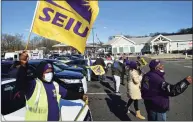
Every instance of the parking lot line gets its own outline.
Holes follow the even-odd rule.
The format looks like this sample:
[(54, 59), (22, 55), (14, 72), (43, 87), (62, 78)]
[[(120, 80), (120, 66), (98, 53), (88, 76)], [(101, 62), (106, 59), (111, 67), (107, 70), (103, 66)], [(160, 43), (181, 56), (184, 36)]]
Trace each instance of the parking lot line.
[[(114, 93), (87, 93), (85, 94), (96, 95), (105, 95), (116, 94)], [(120, 93), (120, 95), (121, 95), (121, 94)]]
[(183, 66), (187, 68), (192, 68), (192, 66)]

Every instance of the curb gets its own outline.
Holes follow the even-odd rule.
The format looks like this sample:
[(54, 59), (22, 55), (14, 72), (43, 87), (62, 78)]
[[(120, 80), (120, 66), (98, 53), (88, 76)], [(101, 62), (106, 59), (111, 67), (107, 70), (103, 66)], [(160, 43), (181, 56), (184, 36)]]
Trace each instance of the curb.
[(193, 60), (192, 58), (149, 58), (152, 59), (158, 59), (171, 60), (178, 60), (182, 59), (189, 60)]
[(173, 57), (168, 58), (162, 57), (149, 57), (152, 59), (186, 59), (183, 57), (184, 58), (180, 57), (179, 58)]

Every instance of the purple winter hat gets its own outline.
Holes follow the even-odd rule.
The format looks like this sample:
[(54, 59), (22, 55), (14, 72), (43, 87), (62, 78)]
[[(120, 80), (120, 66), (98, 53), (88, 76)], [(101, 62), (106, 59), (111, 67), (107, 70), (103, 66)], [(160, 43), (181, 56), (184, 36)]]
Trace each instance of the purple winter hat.
[(134, 61), (130, 61), (129, 66), (129, 67), (133, 69), (137, 69), (137, 63)]
[(46, 64), (43, 71), (45, 72), (47, 69), (52, 68), (52, 65), (48, 63), (49, 64)]
[(155, 67), (161, 63), (160, 60), (156, 59), (155, 59), (151, 60), (151, 62), (149, 64), (149, 68), (151, 69), (155, 69)]

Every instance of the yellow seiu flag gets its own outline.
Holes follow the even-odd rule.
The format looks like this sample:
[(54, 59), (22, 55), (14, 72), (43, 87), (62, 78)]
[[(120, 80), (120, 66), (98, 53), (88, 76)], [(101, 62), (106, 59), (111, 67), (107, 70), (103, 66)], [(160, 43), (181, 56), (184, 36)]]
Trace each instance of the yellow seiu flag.
[(86, 44), (86, 41), (92, 28), (93, 24), (97, 17), (99, 12), (98, 1), (94, 0), (57, 0), (59, 1), (51, 0), (41, 0), (43, 1), (38, 1), (36, 8), (36, 10), (34, 16), (34, 21), (32, 22), (32, 26), (31, 28), (32, 32), (43, 37), (60, 42), (73, 47), (75, 48), (82, 53), (84, 53)]
[(94, 66), (90, 66), (90, 68), (95, 74), (96, 75), (104, 75), (105, 73), (105, 72), (102, 66), (100, 65), (96, 65)]

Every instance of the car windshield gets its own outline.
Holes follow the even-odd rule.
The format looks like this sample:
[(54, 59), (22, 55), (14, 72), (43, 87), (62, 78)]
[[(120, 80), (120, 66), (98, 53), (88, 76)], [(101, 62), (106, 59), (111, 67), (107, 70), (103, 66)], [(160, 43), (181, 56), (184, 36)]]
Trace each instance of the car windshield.
[[(57, 61), (58, 62), (53, 62), (53, 64), (55, 72), (58, 71), (56, 72), (61, 72), (63, 70), (67, 67), (69, 67), (69, 66), (61, 62)], [(59, 69), (60, 69), (60, 70), (59, 71)]]
[(56, 65), (53, 65), (54, 71), (56, 73), (62, 72), (63, 70), (63, 69)]
[(67, 57), (59, 57), (56, 59), (61, 60), (71, 60)]

